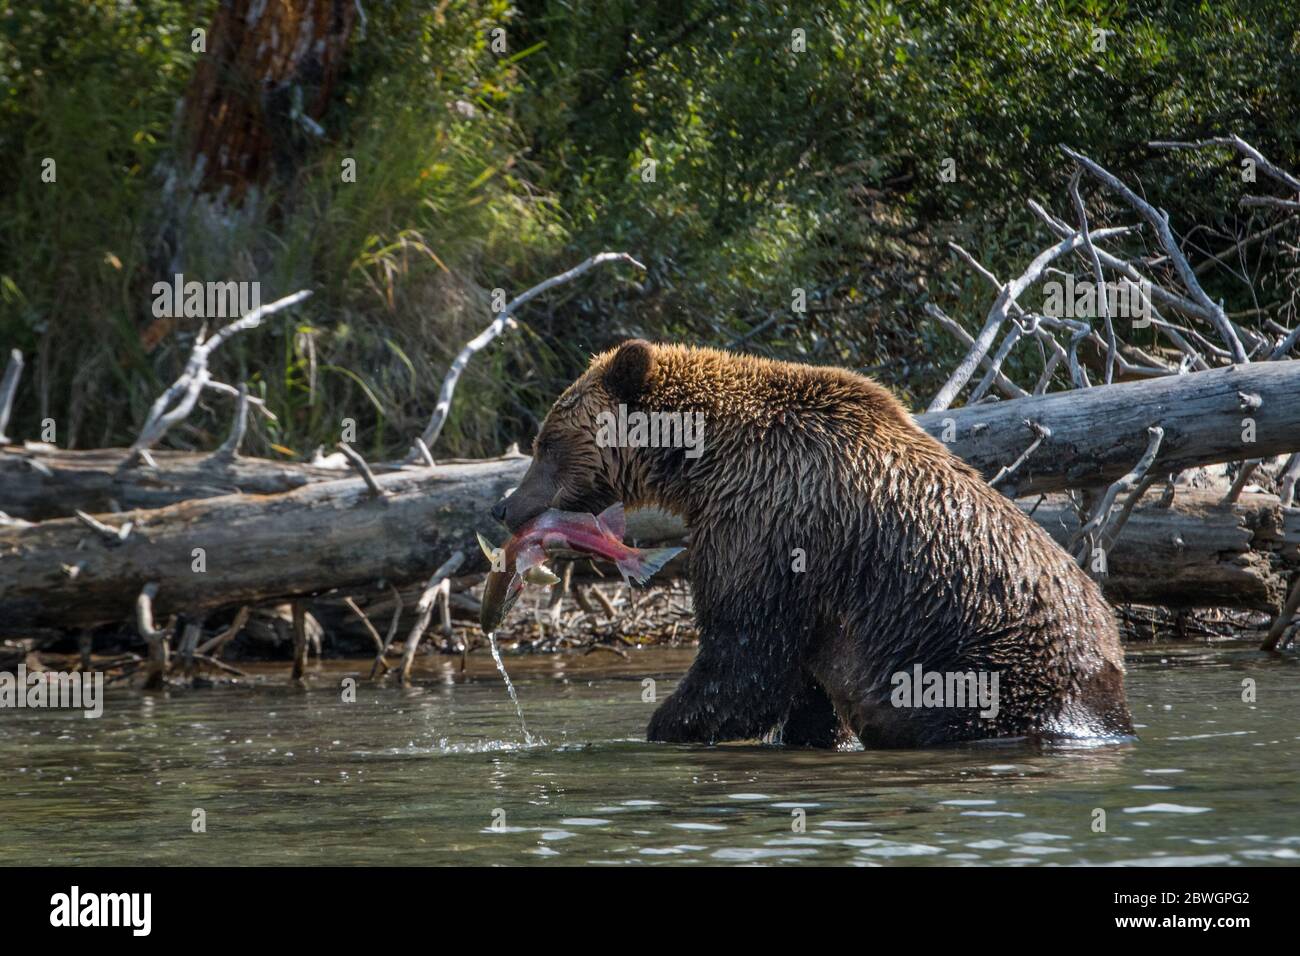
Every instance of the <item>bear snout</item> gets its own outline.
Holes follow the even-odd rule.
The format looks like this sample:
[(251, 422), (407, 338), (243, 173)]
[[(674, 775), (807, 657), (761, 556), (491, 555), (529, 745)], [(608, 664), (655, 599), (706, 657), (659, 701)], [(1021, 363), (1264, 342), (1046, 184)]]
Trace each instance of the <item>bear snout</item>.
[(492, 517), (500, 522), (513, 534), (529, 521), (546, 510), (551, 504), (551, 496), (544, 494), (534, 494), (521, 486), (495, 504), (491, 510)]

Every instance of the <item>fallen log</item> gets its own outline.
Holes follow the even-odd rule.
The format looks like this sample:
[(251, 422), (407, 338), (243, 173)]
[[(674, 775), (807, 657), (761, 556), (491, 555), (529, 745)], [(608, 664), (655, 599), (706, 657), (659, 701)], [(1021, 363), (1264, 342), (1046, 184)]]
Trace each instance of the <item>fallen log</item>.
[[(375, 476), (384, 495), (376, 497), (362, 479), (346, 478), (315, 482), (279, 495), (236, 494), (181, 502), (165, 507), (102, 515), (98, 521), (111, 529), (132, 525), (126, 536), (104, 535), (75, 517), (0, 527), (0, 629), (91, 626), (129, 619), (141, 590), (153, 583), (153, 613), (160, 619), (179, 612), (193, 614), (239, 604), (262, 604), (384, 581), (400, 587), (423, 579), (457, 549), (468, 555), (463, 571), (487, 570), (475, 534), (498, 527), (490, 515), (491, 506), (522, 478), (529, 459), (512, 457), (474, 462), (447, 462), (432, 470), (422, 467)], [(629, 534), (652, 540), (662, 532), (663, 516), (641, 512), (630, 517)]]
[(132, 532), (116, 545), (74, 518), (0, 528), (0, 624), (86, 626), (126, 619), (141, 589), (155, 583), (154, 615), (200, 612), (238, 603), (252, 604), (313, 594), (336, 587), (359, 586), (382, 579), (398, 584), (416, 581), (458, 549), (482, 562), (474, 532), (494, 527), (487, 510), (522, 474), (527, 460), (439, 466), (377, 476), (385, 495), (374, 497), (364, 481), (352, 477), (318, 482), (278, 495), (236, 494), (178, 503), (162, 508), (101, 516), (103, 523), (116, 527), (131, 521)]
[(1038, 436), (1026, 422), (1048, 433), (1031, 455), (997, 487), (1012, 498), (1108, 483), (1126, 474), (1145, 453), (1149, 426), (1162, 426), (1165, 434), (1150, 472), (1161, 475), (1211, 463), (1268, 457), (1300, 449), (1300, 362), (1280, 361), (1223, 368), (979, 405), (918, 416), (919, 424), (989, 478), (1014, 461)]
[[(338, 590), (370, 588), (380, 581), (400, 587), (420, 581), (459, 549), (468, 557), (462, 571), (485, 570), (474, 533), (495, 527), (489, 509), (522, 475), (529, 460), (522, 457), (396, 472), (375, 477), (383, 496), (377, 496), (357, 477), (318, 482), (275, 496), (239, 494), (184, 502), (158, 509), (100, 515), (99, 522), (112, 528), (133, 525), (125, 538), (103, 534), (74, 517), (0, 528), (0, 627), (86, 627), (130, 619), (138, 595), (150, 584), (157, 618), (181, 612), (194, 615), (224, 607), (288, 600)], [(1282, 507), (1275, 496), (1246, 494), (1234, 505), (1220, 506), (1221, 493), (1183, 489), (1169, 508), (1152, 499), (1139, 505), (1109, 557), (1111, 573), (1103, 583), (1114, 599), (1172, 605), (1276, 608), (1286, 590), (1286, 574), (1297, 565), (1300, 510)], [(644, 545), (678, 539), (684, 530), (677, 520), (650, 510), (630, 515), (629, 538)], [(1065, 543), (1078, 523), (1063, 499), (1043, 501), (1033, 516)]]
[[(1300, 362), (1278, 361), (1029, 397), (919, 415), (918, 423), (990, 479), (1019, 459), (1032, 442), (1041, 440), (1024, 462), (999, 481), (999, 489), (1012, 497), (1106, 484), (1127, 473), (1144, 454), (1150, 425), (1164, 428), (1164, 437), (1151, 473), (1161, 475), (1191, 467), (1249, 458), (1263, 458), (1300, 449)], [(273, 494), (339, 478), (339, 471), (310, 465), (175, 452), (154, 452), (157, 467), (121, 469), (125, 450), (66, 451), (31, 445), (0, 449), (0, 511), (27, 521), (72, 514), (75, 508), (89, 513), (163, 507), (177, 502), (238, 492)]]
[[(1300, 568), (1300, 509), (1282, 506), (1277, 495), (1245, 492), (1234, 504), (1224, 506), (1220, 490), (1179, 488), (1168, 507), (1153, 493), (1134, 508), (1117, 542), (1106, 556), (1107, 573), (1098, 580), (1111, 603), (1147, 604), (1174, 608), (1229, 607), (1276, 612), (1287, 594), (1289, 577)], [(1050, 495), (1037, 506), (1027, 500), (1020, 503), (1064, 547), (1068, 547), (1080, 524), (1067, 495)]]
[(161, 508), (181, 501), (241, 493), (268, 495), (287, 492), (314, 482), (335, 480), (347, 472), (300, 463), (175, 451), (152, 451), (156, 467), (141, 466), (124, 472), (121, 467), (128, 454), (127, 449), (65, 450), (29, 442), (26, 446), (0, 448), (0, 510), (13, 517), (33, 521), (69, 516), (77, 509), (91, 514)]

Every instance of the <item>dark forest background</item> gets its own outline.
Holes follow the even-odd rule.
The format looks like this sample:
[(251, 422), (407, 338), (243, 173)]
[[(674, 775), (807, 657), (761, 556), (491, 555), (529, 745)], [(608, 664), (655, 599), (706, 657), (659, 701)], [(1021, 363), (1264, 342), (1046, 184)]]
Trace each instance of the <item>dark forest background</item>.
[[(33, 384), (21, 392), (10, 433), (33, 437), (46, 416), (58, 421), (60, 446), (128, 445), (153, 399), (178, 373), (199, 329), (198, 319), (160, 323), (151, 312), (151, 285), (180, 271), (191, 280), (259, 280), (264, 303), (302, 287), (316, 291), (309, 303), (232, 340), (213, 358), (215, 376), (261, 394), (279, 421), (255, 420), (244, 448), (255, 455), (299, 456), (337, 440), (342, 418), (358, 421), (358, 446), (369, 455), (401, 454), (424, 425), (450, 357), (489, 321), (491, 289), (515, 294), (601, 250), (628, 251), (649, 267), (607, 266), (530, 304), (513, 330), (472, 362), (435, 455), (483, 455), (531, 438), (547, 406), (593, 352), (635, 333), (866, 370), (910, 400), (929, 398), (961, 348), (921, 311), (930, 300), (975, 329), (994, 291), (947, 249), (955, 238), (1005, 281), (1051, 240), (1025, 205), (1033, 197), (1072, 222), (1061, 143), (1083, 150), (1166, 209), (1196, 264), (1277, 213), (1236, 207), (1244, 186), (1232, 151), (1156, 152), (1147, 141), (1239, 134), (1281, 167), (1300, 171), (1300, 11), (1293, 0), (1130, 2), (685, 2), (520, 0), (348, 0), (331, 10), (341, 42), (324, 63), (269, 86), (243, 71), (239, 55), (213, 61), (220, 3), (0, 0), (0, 345), (23, 349)], [(1295, 248), (1280, 240), (1258, 242), (1236, 266), (1257, 286), (1217, 269), (1204, 280), (1240, 322), (1295, 322)], [(195, 175), (196, 144), (214, 148), (213, 83), (257, 130), (265, 162), (243, 182)], [(176, 447), (214, 447), (229, 424), (230, 401), (216, 397), (167, 438)], [(289, 17), (311, 17), (304, 2), (229, 0), (227, 16), (269, 5)], [(1094, 221), (1132, 221), (1130, 214), (1089, 193)], [(192, 50), (194, 29), (208, 29), (208, 53)], [(42, 161), (57, 160), (57, 182), (42, 182)], [(806, 290), (807, 312), (791, 310), (793, 289)], [(356, 160), (356, 182), (339, 176), (345, 159)], [(940, 179), (945, 159), (955, 160), (956, 182)], [(644, 160), (654, 159), (654, 182), (643, 181)]]

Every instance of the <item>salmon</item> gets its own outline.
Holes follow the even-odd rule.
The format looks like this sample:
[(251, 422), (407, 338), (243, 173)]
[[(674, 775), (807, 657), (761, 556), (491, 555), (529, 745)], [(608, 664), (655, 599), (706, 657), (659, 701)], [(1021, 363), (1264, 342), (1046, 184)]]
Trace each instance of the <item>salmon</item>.
[(559, 551), (574, 551), (612, 561), (625, 580), (642, 584), (684, 549), (680, 547), (640, 549), (623, 544), (626, 527), (623, 504), (617, 503), (598, 515), (549, 509), (526, 523), (498, 550), (480, 533), (478, 542), (494, 568), (486, 578), (479, 622), (486, 633), (495, 632), (522, 592), (525, 584), (555, 584), (560, 580), (544, 564), (549, 554)]

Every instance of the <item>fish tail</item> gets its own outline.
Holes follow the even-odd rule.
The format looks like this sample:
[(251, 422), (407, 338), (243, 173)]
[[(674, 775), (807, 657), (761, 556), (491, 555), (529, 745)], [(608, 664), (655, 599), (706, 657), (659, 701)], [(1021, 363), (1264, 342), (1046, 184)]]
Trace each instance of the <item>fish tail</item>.
[(480, 626), (485, 633), (494, 633), (512, 609), (523, 589), (523, 582), (519, 573), (503, 572), (492, 572), (487, 575), (480, 608)]
[(625, 558), (615, 563), (623, 577), (644, 585), (651, 576), (660, 570), (673, 558), (685, 550), (682, 546), (641, 550), (636, 548)]

